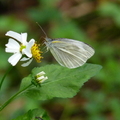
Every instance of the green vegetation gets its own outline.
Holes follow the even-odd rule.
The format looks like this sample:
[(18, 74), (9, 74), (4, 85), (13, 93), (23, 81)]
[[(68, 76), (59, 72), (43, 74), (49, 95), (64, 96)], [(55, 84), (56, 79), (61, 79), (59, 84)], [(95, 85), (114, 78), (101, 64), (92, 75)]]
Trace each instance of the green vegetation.
[[(20, 89), (20, 90), (27, 86), (27, 82), (30, 83), (30, 79), (28, 79), (32, 74), (36, 74), (37, 69), (44, 70), (45, 72), (49, 72), (48, 77), (50, 81), (52, 76), (54, 79), (56, 74), (58, 78), (62, 76), (64, 79), (59, 81), (54, 81), (51, 85), (51, 91), (49, 91), (45, 84), (46, 82), (41, 85), (42, 94), (38, 87), (29, 89), (29, 90), (24, 92), (24, 94), (30, 97), (23, 96), (19, 97), (13, 101), (6, 107), (0, 112), (0, 120), (23, 120), (21, 119), (27, 120), (31, 119), (32, 120), (39, 115), (43, 116), (42, 120), (49, 120), (49, 116), (54, 120), (120, 120), (120, 92), (119, 94), (120, 88), (120, 44), (120, 1), (116, 1), (112, 0), (108, 1), (104, 1), (96, 0), (98, 1), (90, 0), (73, 1), (67, 0), (50, 0), (52, 1), (44, 0), (22, 0), (17, 2), (14, 0), (9, 0), (9, 2), (6, 0), (1, 0), (0, 3), (1, 7), (0, 8), (0, 72), (0, 78), (2, 78), (6, 72), (11, 66), (8, 62), (9, 54), (5, 52), (5, 45), (8, 41), (8, 37), (5, 36), (5, 33), (10, 30), (15, 31), (21, 33), (28, 32), (28, 39), (34, 38), (41, 45), (43, 53), (43, 58), (41, 63), (37, 63), (33, 60), (32, 64), (25, 68), (21, 67), (19, 63), (14, 67), (4, 80), (2, 88), (0, 92), (0, 106), (6, 101)], [(55, 60), (51, 53), (46, 51), (43, 45), (45, 36), (44, 34), (36, 23), (36, 22), (40, 24), (46, 33), (48, 37), (53, 38), (67, 38), (79, 40), (87, 43), (95, 49), (95, 53), (93, 57), (89, 59), (85, 65), (76, 69), (71, 71), (66, 68), (60, 66)], [(71, 86), (64, 93), (64, 95), (58, 94), (57, 88), (60, 83), (60, 85)], [(75, 83), (78, 87), (75, 88), (71, 85), (73, 81), (76, 81)], [(65, 72), (58, 74), (58, 69)], [(56, 68), (54, 71), (53, 69), (53, 63), (57, 64), (54, 68)], [(78, 81), (80, 79), (73, 79), (80, 77), (82, 81)], [(65, 88), (63, 88), (59, 91), (65, 91)], [(34, 93), (38, 93), (31, 96), (30, 95)], [(49, 71), (50, 66), (51, 68), (52, 71)], [(83, 70), (83, 73), (79, 72), (79, 71)], [(54, 83), (54, 89), (52, 86)], [(87, 70), (85, 74), (85, 69)], [(42, 88), (46, 88), (46, 90)], [(33, 68), (38, 67), (40, 68)]]

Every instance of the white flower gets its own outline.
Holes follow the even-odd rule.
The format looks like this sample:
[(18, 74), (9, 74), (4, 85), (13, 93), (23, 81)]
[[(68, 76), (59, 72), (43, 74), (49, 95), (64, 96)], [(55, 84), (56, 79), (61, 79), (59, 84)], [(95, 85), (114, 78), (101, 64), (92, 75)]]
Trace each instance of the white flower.
[(41, 72), (36, 75), (36, 79), (38, 83), (42, 83), (43, 82), (47, 79), (48, 79), (47, 75), (45, 78), (44, 74), (45, 76), (45, 72), (43, 71)]
[[(6, 45), (5, 44), (6, 48), (5, 51), (9, 53), (13, 53), (13, 54), (8, 60), (8, 62), (12, 64), (14, 67), (18, 62), (20, 59), (22, 61), (31, 60), (27, 62), (27, 64), (23, 64), (23, 66), (27, 66), (28, 64), (29, 62), (29, 65), (32, 60), (32, 56), (31, 49), (34, 44), (35, 44), (35, 40), (33, 39), (31, 39), (28, 43), (27, 40), (27, 33), (22, 33), (20, 34), (13, 31), (9, 31), (4, 35), (11, 37)], [(27, 59), (21, 59), (22, 58), (23, 55), (25, 55)]]
[(23, 57), (20, 61), (27, 61), (27, 62), (22, 64), (21, 66), (24, 67), (28, 66), (32, 61), (34, 59), (32, 58)]

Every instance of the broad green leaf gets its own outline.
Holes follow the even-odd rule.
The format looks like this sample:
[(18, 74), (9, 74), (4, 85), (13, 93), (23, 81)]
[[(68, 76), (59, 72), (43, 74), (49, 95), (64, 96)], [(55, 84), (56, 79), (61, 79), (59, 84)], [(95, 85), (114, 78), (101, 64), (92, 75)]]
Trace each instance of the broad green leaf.
[(32, 74), (22, 80), (21, 87), (20, 89), (23, 89), (30, 84), (33, 77), (38, 73), (42, 71), (43, 71), (47, 74), (44, 74), (49, 78), (44, 82), (42, 83), (40, 87), (37, 87), (33, 85), (33, 87), (31, 87), (24, 92), (25, 95), (35, 99), (41, 100), (45, 100), (50, 99), (54, 97), (66, 98), (70, 98), (77, 94), (77, 93), (84, 83), (93, 76), (97, 73), (98, 73), (101, 68), (101, 66), (100, 65), (90, 64), (86, 64), (78, 68), (72, 69), (68, 69), (68, 68), (57, 65), (47, 65), (43, 67), (35, 68), (32, 70)]
[(50, 120), (49, 116), (48, 118), (46, 111), (45, 113), (45, 110), (41, 109), (32, 109), (34, 110), (30, 110), (26, 113), (25, 114), (14, 119), (12, 120)]

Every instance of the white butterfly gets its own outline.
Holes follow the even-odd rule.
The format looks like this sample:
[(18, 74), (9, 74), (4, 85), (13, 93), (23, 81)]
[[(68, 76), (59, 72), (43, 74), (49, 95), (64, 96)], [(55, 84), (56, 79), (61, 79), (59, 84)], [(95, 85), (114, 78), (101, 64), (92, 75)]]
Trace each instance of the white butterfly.
[(47, 47), (47, 49), (49, 49), (53, 55), (56, 60), (59, 64), (68, 68), (75, 68), (81, 66), (85, 63), (86, 63), (86, 62), (95, 52), (93, 48), (92, 48), (88, 45), (83, 42), (71, 39), (63, 38), (54, 39), (48, 38), (46, 34), (40, 25), (38, 24), (41, 29), (46, 36), (45, 41), (46, 39), (45, 43)]
[(95, 52), (93, 48), (92, 48), (88, 45), (82, 42), (76, 40), (64, 38), (52, 39), (46, 37), (46, 41), (45, 43), (47, 47), (51, 52), (58, 63), (63, 66), (70, 68), (75, 68), (81, 66), (85, 63), (86, 63), (86, 62)]

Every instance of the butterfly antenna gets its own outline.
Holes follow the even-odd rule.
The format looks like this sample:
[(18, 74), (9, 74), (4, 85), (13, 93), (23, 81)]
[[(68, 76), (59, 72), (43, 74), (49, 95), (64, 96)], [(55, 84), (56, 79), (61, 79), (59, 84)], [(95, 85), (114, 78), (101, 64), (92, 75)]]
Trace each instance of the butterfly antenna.
[(42, 31), (47, 38), (47, 35), (43, 29), (39, 24), (40, 23), (36, 22)]

